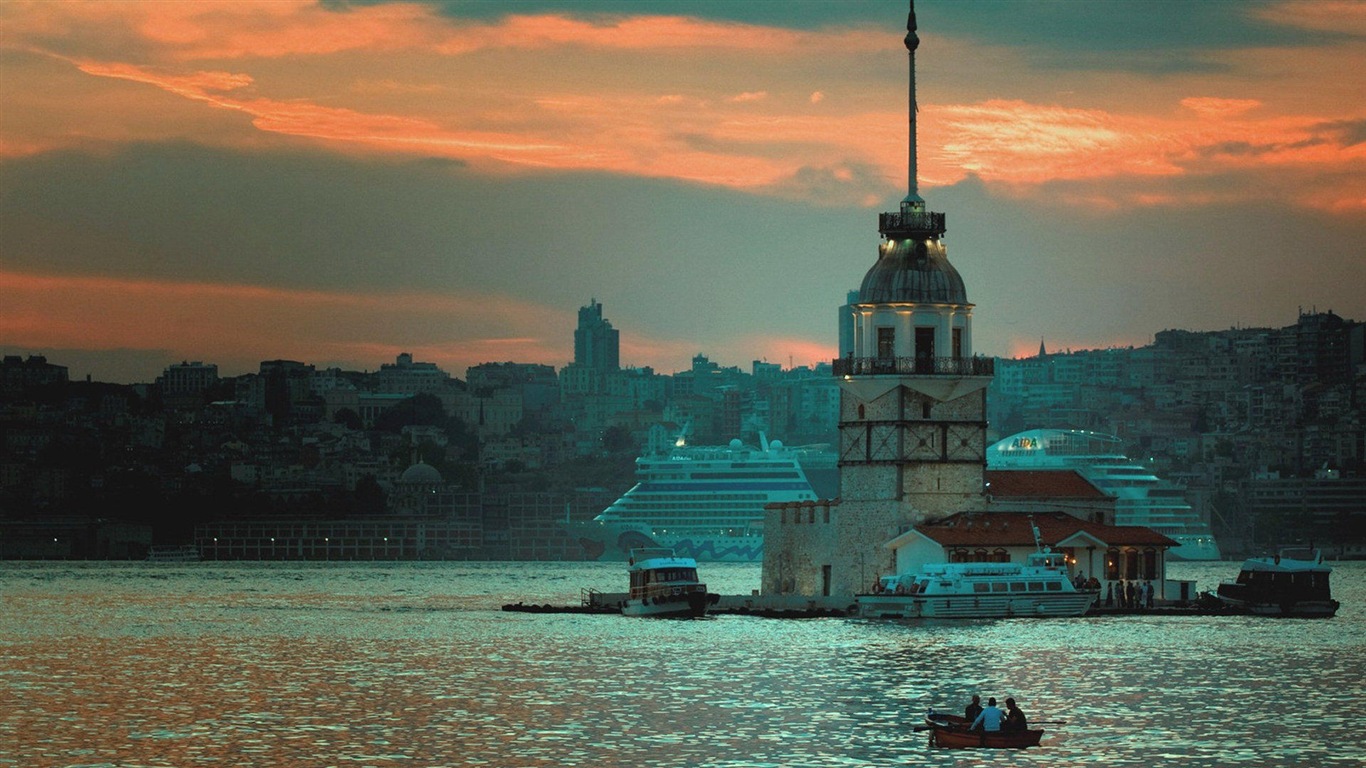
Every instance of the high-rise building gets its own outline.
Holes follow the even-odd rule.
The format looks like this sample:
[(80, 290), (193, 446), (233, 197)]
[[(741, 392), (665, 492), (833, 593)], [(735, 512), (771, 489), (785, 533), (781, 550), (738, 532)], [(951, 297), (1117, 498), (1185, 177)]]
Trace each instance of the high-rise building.
[(578, 314), (578, 325), (574, 333), (574, 364), (586, 368), (599, 371), (615, 371), (619, 369), (619, 331), (613, 328), (610, 322), (603, 318), (603, 306), (592, 298), (589, 305), (580, 308)]

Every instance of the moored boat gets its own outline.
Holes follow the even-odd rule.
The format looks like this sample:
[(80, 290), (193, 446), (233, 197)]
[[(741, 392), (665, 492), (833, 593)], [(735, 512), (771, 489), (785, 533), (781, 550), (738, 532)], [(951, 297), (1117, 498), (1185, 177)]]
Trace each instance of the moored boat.
[(970, 730), (970, 724), (963, 716), (931, 712), (926, 717), (926, 723), (930, 730), (929, 742), (931, 746), (946, 748), (1007, 748), (1020, 749), (1038, 745), (1044, 732), (1041, 728), (1011, 731), (1000, 731)]
[(1329, 578), (1332, 568), (1324, 563), (1321, 551), (1286, 549), (1271, 557), (1250, 558), (1245, 560), (1235, 582), (1222, 582), (1214, 593), (1204, 592), (1205, 598), (1232, 610), (1259, 615), (1307, 618), (1326, 618), (1334, 616), (1340, 604), (1331, 597)]
[(860, 617), (867, 618), (997, 618), (1020, 617), (1072, 617), (1084, 615), (1096, 601), (1099, 591), (1094, 589), (1077, 589), (1069, 577), (1065, 555), (1038, 544), (1038, 531), (1034, 528), (1038, 551), (1029, 554), (1025, 562), (985, 562), (927, 563), (916, 572), (881, 577), (877, 592), (855, 595)]
[(629, 565), (630, 589), (621, 611), (623, 615), (663, 617), (704, 617), (709, 605), (719, 601), (719, 595), (708, 594), (705, 583), (698, 580), (696, 561), (692, 558), (676, 556), (672, 550), (660, 548), (632, 549)]

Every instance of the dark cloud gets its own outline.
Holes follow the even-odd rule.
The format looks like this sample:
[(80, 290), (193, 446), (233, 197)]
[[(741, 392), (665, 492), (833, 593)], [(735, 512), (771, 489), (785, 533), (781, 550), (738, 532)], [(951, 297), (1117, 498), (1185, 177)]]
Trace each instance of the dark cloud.
[[(595, 296), (624, 337), (686, 345), (703, 354), (747, 337), (783, 336), (835, 343), (835, 311), (877, 258), (877, 211), (895, 209), (899, 195), (870, 208), (847, 202), (879, 185), (870, 167), (807, 168), (793, 178), (783, 199), (672, 182), (586, 173), (507, 179), (478, 178), (456, 164), (364, 162), (319, 154), (248, 155), (183, 145), (135, 148), (109, 156), (58, 154), (0, 162), (0, 230), (6, 233), (0, 268), (27, 272), (144, 277), (337, 291), (485, 293), (550, 308), (561, 318)], [(1299, 305), (1331, 306), (1347, 318), (1366, 319), (1366, 264), (1359, 258), (1366, 222), (1286, 207), (1274, 177), (1228, 175), (1181, 180), (1178, 194), (1216, 199), (1231, 185), (1263, 185), (1267, 204), (1096, 208), (1063, 206), (1059, 200), (1095, 198), (1113, 191), (1077, 182), (1051, 184), (1028, 198), (1007, 197), (972, 177), (952, 187), (922, 190), (932, 209), (948, 213), (948, 252), (977, 306), (975, 336), (978, 352), (1006, 355), (1014, 337), (1058, 339), (1074, 347), (1145, 340), (1163, 328), (1289, 324)], [(568, 360), (572, 327), (545, 329), (546, 338), (563, 337)], [(0, 339), (5, 348), (29, 352), (24, 339)], [(629, 360), (670, 370), (676, 360)]]
[(1352, 147), (1366, 142), (1366, 120), (1355, 120), (1353, 121), (1337, 121), (1320, 124), (1315, 126), (1315, 130), (1321, 131), (1333, 136), (1345, 147)]

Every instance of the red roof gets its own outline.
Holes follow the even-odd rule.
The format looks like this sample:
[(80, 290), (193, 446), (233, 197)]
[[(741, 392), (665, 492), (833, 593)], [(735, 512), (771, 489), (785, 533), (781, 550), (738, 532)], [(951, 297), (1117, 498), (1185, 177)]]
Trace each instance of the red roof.
[(997, 498), (1076, 498), (1103, 499), (1109, 497), (1074, 470), (986, 470), (985, 477), (991, 496)]
[(942, 520), (916, 526), (915, 530), (945, 547), (980, 547), (1033, 546), (1035, 542), (1030, 519), (1039, 528), (1041, 543), (1052, 546), (1078, 533), (1086, 533), (1108, 545), (1131, 546), (1175, 547), (1177, 542), (1146, 527), (1132, 526), (1112, 526), (1083, 520), (1062, 512), (1041, 513), (993, 512), (962, 512)]

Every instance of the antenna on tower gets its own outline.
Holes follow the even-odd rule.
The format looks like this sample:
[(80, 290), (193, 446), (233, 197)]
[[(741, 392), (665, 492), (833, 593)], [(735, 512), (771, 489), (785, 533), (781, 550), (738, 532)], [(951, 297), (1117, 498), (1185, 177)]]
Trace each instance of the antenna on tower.
[(907, 22), (907, 34), (904, 41), (908, 52), (909, 66), (908, 91), (908, 194), (902, 203), (910, 203), (914, 208), (923, 209), (924, 201), (918, 194), (917, 141), (917, 123), (916, 118), (918, 107), (916, 96), (915, 53), (920, 42), (917, 33), (917, 26), (914, 8), (914, 0), (909, 0), (909, 10)]

